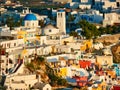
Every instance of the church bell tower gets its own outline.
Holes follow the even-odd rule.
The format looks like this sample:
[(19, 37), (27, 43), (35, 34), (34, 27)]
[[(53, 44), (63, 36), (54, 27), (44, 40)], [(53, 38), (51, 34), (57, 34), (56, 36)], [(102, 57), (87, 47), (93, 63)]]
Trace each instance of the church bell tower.
[(64, 10), (58, 10), (57, 15), (57, 27), (59, 28), (60, 32), (66, 34), (66, 15)]

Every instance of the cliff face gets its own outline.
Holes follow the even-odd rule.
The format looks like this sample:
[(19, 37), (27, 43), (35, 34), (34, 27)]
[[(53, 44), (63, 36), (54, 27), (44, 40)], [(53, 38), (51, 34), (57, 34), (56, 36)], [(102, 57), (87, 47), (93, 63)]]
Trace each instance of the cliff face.
[(35, 73), (41, 76), (41, 81), (45, 83), (50, 83), (52, 87), (53, 86), (67, 86), (68, 83), (67, 82), (64, 78), (58, 76), (56, 72), (55, 73), (54, 68), (53, 70), (47, 62), (46, 62), (44, 57), (38, 56), (36, 55), (32, 61), (30, 63), (26, 63), (26, 68), (29, 74), (30, 73)]
[[(116, 35), (103, 36), (95, 40), (97, 42), (101, 42), (104, 44), (102, 45), (106, 45), (104, 46), (109, 45), (114, 43), (118, 43), (120, 39), (120, 34), (114, 34)], [(111, 49), (113, 56), (113, 62), (118, 63), (120, 63), (120, 43), (116, 45), (111, 47)]]
[(120, 34), (114, 34), (116, 35), (103, 36), (95, 40), (98, 42), (103, 42), (101, 43), (105, 42), (114, 43), (118, 42), (120, 38)]
[(43, 57), (39, 57), (38, 55), (38, 57), (31, 61), (31, 63), (28, 63), (24, 66), (26, 66), (27, 72), (31, 73), (35, 73), (40, 75), (41, 77), (41, 81), (47, 83), (49, 82), (49, 78), (47, 74), (46, 75), (47, 70), (46, 63)]
[(113, 54), (114, 62), (116, 63), (120, 63), (120, 43), (116, 45), (111, 48), (112, 54)]

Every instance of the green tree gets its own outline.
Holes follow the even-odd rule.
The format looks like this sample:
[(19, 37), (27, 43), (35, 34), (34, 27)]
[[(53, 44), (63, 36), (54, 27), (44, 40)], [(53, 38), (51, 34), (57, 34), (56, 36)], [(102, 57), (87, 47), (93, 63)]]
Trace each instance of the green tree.
[(37, 60), (38, 64), (45, 64), (45, 58), (41, 56), (38, 56), (36, 60)]
[(50, 84), (53, 86), (57, 86), (58, 76), (52, 73), (48, 73), (48, 77), (50, 78)]
[(120, 26), (114, 26), (116, 25), (111, 26), (109, 25), (105, 27), (100, 27), (99, 30), (101, 35), (104, 34), (115, 34), (120, 32)]
[(82, 20), (77, 24), (81, 26), (79, 27), (81, 27), (83, 31), (82, 30), (82, 35), (86, 37), (86, 39), (90, 39), (94, 37), (94, 38), (100, 35), (100, 32), (99, 31), (94, 24), (91, 24), (85, 20)]
[(15, 23), (15, 27), (19, 27), (22, 26), (23, 18), (19, 18), (21, 19), (16, 22)]
[(7, 26), (11, 28), (9, 29), (12, 30), (15, 24), (14, 23), (14, 19), (12, 17), (8, 17), (6, 21)]
[(107, 32), (107, 29), (104, 27), (100, 27), (99, 30), (101, 35), (104, 34), (108, 33)]
[(25, 65), (30, 71), (35, 72), (37, 70), (41, 69), (40, 65), (45, 65), (45, 59), (43, 57), (39, 56), (36, 57), (35, 55), (34, 61), (30, 63), (26, 63)]
[(27, 63), (25, 64), (26, 68), (28, 68), (32, 73), (35, 69), (34, 64), (32, 63)]
[(67, 80), (63, 79), (64, 78), (59, 77), (57, 83), (59, 85), (63, 86), (67, 86)]
[(0, 86), (0, 90), (7, 90), (7, 87), (3, 86)]
[(20, 20), (16, 21), (15, 21), (13, 17), (8, 17), (6, 21), (7, 26), (10, 27), (10, 31), (11, 29), (12, 31), (13, 27), (18, 27), (22, 25), (23, 19), (21, 18)]
[(119, 31), (119, 27), (117, 26), (112, 26), (112, 30), (113, 28), (112, 33), (118, 33)]

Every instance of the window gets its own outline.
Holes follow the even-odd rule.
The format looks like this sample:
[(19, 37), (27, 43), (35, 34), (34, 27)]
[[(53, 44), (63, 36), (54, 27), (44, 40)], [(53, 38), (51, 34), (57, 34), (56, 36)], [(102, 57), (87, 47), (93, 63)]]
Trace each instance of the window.
[(9, 49), (10, 47), (10, 42), (9, 44)]
[(38, 79), (38, 75), (36, 75), (36, 79)]
[(118, 17), (118, 20), (120, 20), (120, 17)]
[(27, 26), (29, 26), (29, 22), (28, 21)]
[(49, 30), (50, 33), (52, 30)]
[(105, 2), (102, 2), (102, 5), (105, 5)]
[(50, 39), (52, 39), (52, 36), (50, 36)]
[(34, 27), (34, 22), (33, 25)]
[(51, 62), (51, 65), (54, 65), (54, 62)]
[(120, 5), (119, 1), (118, 3), (117, 1), (117, 7), (119, 7)]
[(14, 43), (14, 46), (16, 46), (16, 43)]
[(9, 47), (9, 43), (7, 43), (7, 47)]
[(109, 16), (108, 19), (109, 20), (111, 20)]
[(58, 13), (58, 18), (60, 15), (60, 13)]
[(1, 60), (1, 63), (4, 63), (4, 60)]

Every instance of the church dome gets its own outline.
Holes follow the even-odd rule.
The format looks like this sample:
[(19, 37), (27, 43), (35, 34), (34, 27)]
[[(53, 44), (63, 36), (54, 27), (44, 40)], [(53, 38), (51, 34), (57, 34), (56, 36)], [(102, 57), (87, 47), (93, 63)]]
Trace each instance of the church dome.
[(27, 14), (24, 18), (24, 20), (28, 20), (29, 21), (33, 20), (37, 20), (36, 16), (33, 14)]

